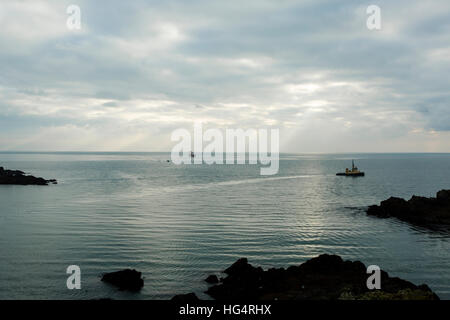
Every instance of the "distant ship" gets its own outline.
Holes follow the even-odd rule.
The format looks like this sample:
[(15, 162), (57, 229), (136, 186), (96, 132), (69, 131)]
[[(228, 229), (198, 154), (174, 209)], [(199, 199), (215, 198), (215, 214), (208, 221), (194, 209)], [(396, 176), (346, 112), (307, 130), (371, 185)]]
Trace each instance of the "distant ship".
[(352, 159), (352, 168), (350, 171), (347, 167), (345, 171), (346, 172), (340, 173), (335, 174), (338, 176), (354, 176), (352, 177), (359, 176), (363, 176), (366, 174), (363, 172), (359, 171), (357, 167), (354, 165), (354, 161)]

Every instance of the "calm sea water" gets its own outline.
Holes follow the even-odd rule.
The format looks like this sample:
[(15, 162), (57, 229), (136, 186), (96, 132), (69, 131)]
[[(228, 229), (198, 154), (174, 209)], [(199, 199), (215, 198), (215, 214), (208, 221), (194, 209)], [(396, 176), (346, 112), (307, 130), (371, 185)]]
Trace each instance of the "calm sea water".
[[(413, 195), (434, 196), (437, 190), (450, 187), (450, 154), (377, 154), (327, 155), (281, 155), (279, 175), (262, 178), (257, 165), (198, 165), (178, 166), (166, 162), (170, 155), (159, 153), (121, 153), (25, 154), (0, 153), (0, 166), (26, 171), (34, 175), (58, 179), (59, 185), (46, 187), (32, 186), (0, 186), (0, 299), (92, 299), (109, 297), (116, 299), (166, 299), (180, 293), (196, 292), (201, 298), (208, 298), (202, 293), (207, 287), (203, 280), (208, 275), (222, 270), (241, 257), (248, 257), (250, 262), (265, 268), (297, 265), (322, 253), (339, 254), (344, 258), (377, 265), (390, 273), (418, 284), (426, 283), (442, 298), (450, 299), (450, 235), (429, 232), (392, 219), (383, 220), (366, 216), (364, 208), (392, 196), (409, 197)], [(129, 267), (143, 271), (145, 286), (140, 293), (119, 292), (100, 281), (100, 274)], [(66, 287), (66, 267), (73, 264), (80, 265), (82, 273), (82, 289), (69, 291)], [(352, 158), (367, 175), (362, 178), (336, 177), (335, 173), (351, 165)]]

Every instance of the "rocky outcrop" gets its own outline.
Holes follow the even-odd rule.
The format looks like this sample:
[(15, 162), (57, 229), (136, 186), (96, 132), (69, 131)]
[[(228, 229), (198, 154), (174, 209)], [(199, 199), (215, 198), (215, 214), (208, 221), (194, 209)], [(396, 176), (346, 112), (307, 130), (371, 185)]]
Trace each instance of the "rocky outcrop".
[(109, 273), (104, 274), (101, 281), (111, 284), (115, 286), (120, 290), (139, 291), (144, 285), (144, 281), (141, 277), (141, 272), (134, 270), (129, 269), (125, 269), (120, 271)]
[(27, 175), (23, 172), (19, 170), (7, 170), (0, 166), (0, 185), (40, 185), (57, 184), (57, 181), (55, 179), (47, 180), (39, 177), (39, 178), (29, 175)]
[(286, 269), (282, 268), (273, 268), (265, 271), (260, 267), (255, 267), (248, 263), (246, 258), (240, 259), (224, 271), (227, 275), (220, 283), (209, 288), (206, 293), (217, 300), (320, 300), (324, 299), (329, 300), (345, 299), (350, 300), (369, 300), (373, 299), (378, 300), (386, 299), (391, 300), (403, 299), (408, 300), (416, 299), (425, 300), (436, 300), (440, 299), (425, 285), (417, 286), (405, 280), (390, 276), (385, 272), (381, 270), (381, 290), (369, 290), (366, 283), (369, 275), (364, 264), (358, 261), (343, 261), (341, 257), (334, 255), (322, 255), (297, 266), (292, 266)]
[(413, 196), (410, 200), (407, 201), (401, 198), (392, 197), (381, 202), (380, 205), (374, 205), (369, 207), (367, 211), (368, 215), (376, 216), (382, 218), (394, 217), (417, 225), (426, 226), (450, 226), (450, 190), (440, 190), (437, 194), (435, 198), (429, 198), (417, 196)]

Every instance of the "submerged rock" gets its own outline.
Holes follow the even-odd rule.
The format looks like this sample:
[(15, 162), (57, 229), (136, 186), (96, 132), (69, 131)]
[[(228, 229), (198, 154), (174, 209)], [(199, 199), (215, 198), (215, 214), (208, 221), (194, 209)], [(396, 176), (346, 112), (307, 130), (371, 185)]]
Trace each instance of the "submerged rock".
[(119, 288), (119, 290), (139, 291), (144, 285), (144, 281), (141, 277), (141, 272), (134, 270), (129, 269), (125, 269), (125, 270), (109, 273), (104, 274), (101, 281), (111, 284)]
[(53, 184), (57, 184), (57, 181), (55, 179), (47, 180), (39, 177), (39, 178), (30, 175), (26, 175), (23, 171), (17, 170), (7, 170), (0, 166), (0, 185), (47, 185), (51, 183)]
[(369, 207), (367, 211), (368, 215), (376, 216), (382, 218), (394, 217), (410, 223), (422, 226), (450, 226), (450, 190), (442, 190), (437, 193), (436, 198), (430, 198), (414, 196), (409, 200), (407, 201), (401, 198), (392, 197), (381, 202), (380, 205), (374, 205)]
[(225, 271), (228, 275), (220, 283), (209, 288), (206, 293), (216, 300), (313, 300), (362, 299), (386, 299), (390, 300), (397, 299), (413, 299), (436, 300), (440, 299), (425, 285), (417, 286), (405, 280), (389, 276), (386, 272), (381, 271), (381, 290), (369, 290), (366, 283), (369, 275), (364, 264), (358, 261), (343, 261), (340, 256), (326, 254), (310, 260), (298, 266), (292, 266), (286, 269), (282, 268), (274, 268), (264, 271), (261, 267), (257, 268), (248, 263), (247, 258), (240, 259)]
[(182, 294), (174, 296), (171, 300), (172, 301), (178, 303), (197, 302), (201, 300), (194, 294), (196, 293), (189, 293), (187, 294)]

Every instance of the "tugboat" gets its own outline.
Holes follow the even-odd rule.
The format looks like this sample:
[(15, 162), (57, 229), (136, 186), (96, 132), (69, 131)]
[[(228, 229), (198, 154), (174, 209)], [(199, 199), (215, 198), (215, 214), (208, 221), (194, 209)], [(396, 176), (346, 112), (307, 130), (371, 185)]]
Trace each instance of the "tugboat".
[(354, 161), (352, 159), (352, 168), (350, 171), (347, 167), (344, 173), (338, 173), (335, 175), (340, 176), (353, 176), (351, 177), (364, 176), (365, 174), (365, 173), (358, 170), (358, 168), (354, 165)]

